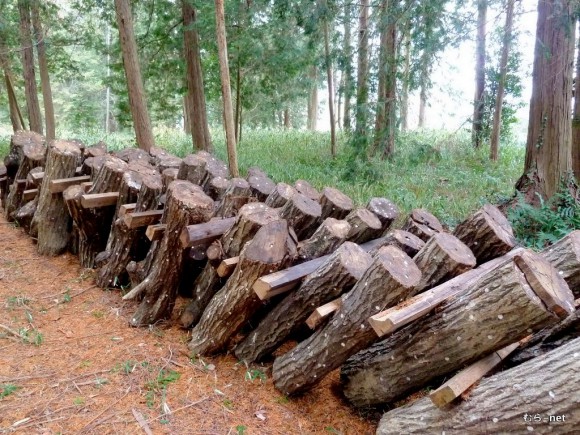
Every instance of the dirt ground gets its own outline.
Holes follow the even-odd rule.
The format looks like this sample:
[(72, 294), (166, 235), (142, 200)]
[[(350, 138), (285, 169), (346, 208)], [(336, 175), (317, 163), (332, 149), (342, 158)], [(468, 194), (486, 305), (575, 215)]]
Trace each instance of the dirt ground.
[(328, 433), (361, 434), (374, 433), (375, 424), (365, 419), (343, 401), (337, 391), (338, 373), (334, 373), (310, 393), (300, 398), (286, 398), (273, 387), (270, 373), (271, 364), (246, 367), (231, 356), (190, 360), (187, 350), (188, 334), (171, 323), (140, 329), (128, 327), (128, 319), (136, 307), (134, 303), (124, 302), (117, 291), (105, 291), (93, 285), (93, 271), (81, 269), (75, 256), (67, 254), (54, 258), (37, 256), (34, 242), (21, 230), (0, 217), (0, 433), (51, 434), (63, 433), (128, 434), (293, 434)]

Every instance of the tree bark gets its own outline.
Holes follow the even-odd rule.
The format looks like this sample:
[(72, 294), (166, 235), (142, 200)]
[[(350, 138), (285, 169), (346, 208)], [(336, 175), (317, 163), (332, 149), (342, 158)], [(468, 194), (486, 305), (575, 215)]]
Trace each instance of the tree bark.
[(360, 244), (379, 237), (382, 233), (382, 226), (381, 222), (377, 216), (366, 208), (357, 208), (349, 213), (344, 219), (352, 226), (346, 238), (349, 241)]
[(315, 131), (317, 126), (318, 108), (318, 85), (317, 76), (318, 74), (316, 66), (311, 66), (308, 74), (311, 81), (308, 103), (307, 118), (307, 129), (310, 131)]
[(372, 263), (350, 291), (342, 297), (342, 304), (328, 324), (288, 353), (276, 358), (273, 367), (274, 386), (285, 394), (295, 394), (309, 389), (322, 380), (324, 376), (339, 366), (352, 355), (379, 339), (367, 322), (369, 316), (403, 300), (411, 293), (421, 277), (419, 270), (408, 256), (395, 247), (387, 246), (380, 250)]
[(384, 198), (376, 197), (372, 197), (369, 201), (366, 206), (367, 209), (377, 216), (380, 221), (382, 225), (382, 231), (385, 232), (389, 229), (395, 220), (399, 217), (400, 213), (398, 207), (388, 199)]
[(265, 204), (273, 208), (283, 207), (286, 203), (290, 201), (293, 195), (297, 192), (295, 188), (285, 183), (278, 183), (275, 188), (266, 199)]
[(136, 42), (134, 32), (130, 1), (128, 0), (115, 0), (115, 6), (116, 16), (119, 32), (119, 37), (123, 58), (124, 69), (127, 83), (129, 103), (136, 136), (137, 144), (139, 148), (149, 151), (153, 148), (155, 143), (150, 122), (139, 62)]
[(309, 182), (305, 180), (300, 179), (295, 182), (294, 186), (297, 192), (313, 200), (318, 202), (320, 199), (320, 194), (317, 189), (312, 186)]
[(472, 123), (472, 143), (475, 148), (479, 148), (482, 141), (482, 127), (485, 98), (485, 68), (486, 46), (486, 26), (487, 4), (488, 0), (477, 0), (477, 7), (478, 11), (477, 20), (476, 56), (475, 78), (476, 86), (474, 100), (474, 111)]
[(246, 180), (239, 178), (233, 178), (230, 183), (230, 187), (226, 190), (220, 203), (216, 208), (215, 213), (215, 217), (219, 217), (226, 218), (235, 216), (243, 205), (244, 205), (249, 201), (251, 194), (251, 190), (249, 184)]
[(282, 219), (286, 219), (288, 221), (288, 225), (294, 230), (299, 240), (300, 240), (310, 237), (316, 229), (316, 225), (320, 218), (321, 214), (321, 208), (320, 204), (302, 194), (297, 193), (282, 207), (279, 214)]
[(320, 198), (321, 212), (321, 220), (331, 217), (337, 219), (343, 219), (351, 212), (354, 206), (352, 199), (337, 189), (329, 187), (325, 187), (322, 191)]
[(343, 244), (352, 226), (347, 221), (330, 218), (326, 218), (310, 238), (306, 240), (299, 245), (298, 254), (300, 261), (308, 261), (323, 255), (329, 254)]
[(559, 274), (568, 284), (573, 293), (575, 298), (580, 298), (580, 231), (577, 230), (570, 233), (551, 246), (544, 249), (541, 253), (559, 272)]
[(410, 232), (426, 242), (435, 234), (444, 231), (443, 227), (437, 218), (426, 210), (424, 209), (414, 209), (403, 226), (402, 225), (402, 230)]
[(326, 0), (320, 0), (321, 5), (324, 9), (323, 28), (324, 45), (326, 70), (327, 74), (328, 102), (330, 129), (331, 139), (331, 156), (334, 158), (337, 152), (336, 147), (336, 134), (334, 98), (334, 88), (332, 68), (332, 62), (330, 50), (329, 35), (329, 29), (330, 13), (327, 2)]
[(11, 122), (13, 128), (13, 132), (15, 132), (23, 129), (25, 124), (17, 101), (13, 85), (12, 74), (6, 59), (0, 54), (0, 63), (3, 69), (4, 75), (5, 84), (7, 91), (9, 106), (9, 110)]
[(252, 197), (256, 198), (259, 202), (264, 202), (268, 197), (274, 190), (276, 188), (276, 184), (268, 177), (254, 176), (249, 176), (247, 180), (249, 184), (252, 193)]
[(561, 347), (510, 370), (504, 371), (483, 380), (471, 390), (467, 398), (444, 409), (439, 409), (426, 397), (386, 413), (380, 421), (376, 435), (401, 434), (422, 434), (427, 432), (454, 434), (522, 433), (526, 432), (543, 433), (575, 433), (580, 414), (580, 408), (577, 404), (577, 386), (580, 381), (580, 373), (577, 362), (580, 345), (580, 337)]
[(400, 119), (401, 131), (405, 133), (408, 129), (409, 96), (410, 80), (411, 70), (410, 66), (411, 54), (411, 21), (410, 17), (406, 17), (404, 22), (403, 39), (403, 48), (404, 52), (403, 57), (403, 67), (401, 89), (401, 100)]
[(267, 315), (259, 324), (236, 348), (235, 353), (236, 357), (249, 363), (259, 360), (268, 355), (278, 347), (295, 331), (301, 326), (315, 308), (338, 297), (353, 286), (361, 277), (372, 262), (372, 257), (356, 244), (347, 242), (341, 246), (314, 272), (307, 277), (299, 289), (289, 295), (272, 310)]
[(269, 271), (282, 267), (289, 253), (295, 252), (295, 247), (291, 246), (287, 224), (284, 220), (279, 220), (270, 223), (260, 228), (253, 239), (243, 250), (240, 255), (240, 260), (233, 274), (226, 284), (215, 296), (206, 308), (200, 321), (192, 331), (192, 338), (189, 344), (190, 351), (194, 354), (209, 354), (217, 352), (223, 349), (231, 338), (243, 325), (258, 310), (262, 303), (253, 291), (252, 286), (256, 279)]
[[(491, 353), (525, 337), (531, 332), (557, 322), (559, 317), (546, 308), (558, 300), (558, 309), (573, 311), (573, 297), (566, 283), (548, 263), (536, 254), (529, 251), (522, 254), (523, 263), (511, 261), (488, 272), (472, 283), (457, 297), (445, 301), (429, 317), (419, 320), (396, 332), (384, 340), (352, 357), (343, 367), (341, 374), (347, 399), (357, 407), (383, 403), (390, 403), (426, 385), (439, 377), (447, 375)], [(536, 270), (549, 273), (538, 280)]]
[(576, 181), (580, 180), (580, 34), (579, 36), (577, 49), (576, 70), (574, 84), (574, 100), (572, 126), (572, 168)]
[[(393, 245), (400, 249), (412, 258), (416, 256), (419, 251), (425, 246), (425, 242), (413, 234), (406, 231), (396, 229), (389, 232), (383, 237), (385, 240), (385, 245)], [(379, 248), (368, 252), (374, 256)]]
[(353, 57), (351, 41), (351, 31), (352, 5), (348, 2), (344, 2), (344, 37), (343, 44), (344, 62), (345, 62), (343, 74), (344, 91), (344, 105), (343, 126), (345, 131), (350, 132), (351, 130), (351, 102), (353, 94), (354, 82), (353, 76), (352, 57)]
[(358, 138), (357, 143), (357, 151), (366, 150), (367, 139), (368, 103), (368, 44), (369, 37), (368, 30), (369, 0), (362, 0), (359, 11), (358, 34), (357, 78), (356, 107), (356, 119), (355, 134)]
[(513, 16), (515, 0), (508, 0), (507, 3), (506, 18), (502, 50), (500, 62), (500, 72), (493, 119), (493, 124), (490, 147), (490, 159), (497, 162), (498, 156), (502, 110), (503, 106), (504, 92), (507, 73), (507, 66), (512, 36)]

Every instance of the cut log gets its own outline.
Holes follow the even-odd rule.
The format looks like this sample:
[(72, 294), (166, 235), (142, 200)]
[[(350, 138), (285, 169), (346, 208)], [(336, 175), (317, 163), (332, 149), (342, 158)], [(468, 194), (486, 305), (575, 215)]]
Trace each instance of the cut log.
[(128, 229), (134, 229), (151, 225), (159, 223), (161, 218), (163, 214), (163, 210), (147, 210), (149, 211), (135, 212), (131, 213), (124, 216), (123, 219)]
[[(400, 230), (393, 230), (389, 232), (383, 237), (386, 239), (386, 244), (396, 246), (412, 258), (414, 258), (419, 251), (425, 246), (425, 242), (416, 236), (406, 231)], [(373, 251), (369, 254), (374, 255), (376, 251)]]
[(348, 234), (350, 232), (351, 226), (347, 221), (339, 220), (330, 217), (325, 219), (322, 223), (310, 238), (299, 244), (298, 256), (301, 261), (308, 261), (313, 259), (330, 253), (339, 247), (345, 241)]
[(293, 195), (297, 192), (295, 188), (285, 183), (278, 183), (274, 189), (265, 201), (265, 204), (273, 208), (279, 208), (285, 206), (291, 199)]
[(182, 160), (181, 158), (174, 156), (165, 156), (157, 160), (157, 170), (161, 173), (168, 169), (174, 169), (179, 170)]
[(389, 200), (385, 198), (377, 197), (373, 197), (368, 201), (366, 208), (378, 217), (381, 222), (383, 231), (384, 232), (388, 231), (391, 226), (395, 220), (400, 216), (400, 212), (397, 206)]
[(421, 282), (417, 287), (416, 292), (419, 293), (426, 290), (465, 272), (475, 267), (476, 263), (476, 259), (470, 249), (458, 239), (452, 235), (447, 233), (438, 233), (433, 236), (417, 254), (414, 259), (422, 274)]
[(230, 276), (233, 272), (235, 268), (239, 261), (239, 256), (229, 258), (222, 260), (216, 269), (217, 275), (221, 278), (226, 278)]
[(30, 233), (30, 226), (34, 215), (36, 211), (38, 202), (37, 198), (34, 199), (27, 202), (15, 212), (13, 214), (15, 220), (21, 228), (23, 228), (25, 232)]
[(338, 298), (319, 307), (314, 310), (311, 315), (307, 318), (305, 322), (310, 329), (315, 330), (325, 322), (332, 315), (342, 306), (342, 299)]
[(90, 157), (94, 157), (103, 156), (107, 154), (107, 146), (105, 142), (99, 141), (99, 142), (89, 147), (85, 147), (82, 151), (82, 156), (83, 160)]
[[(116, 206), (119, 198), (119, 192), (107, 192), (103, 193), (83, 194), (81, 197), (81, 206), (84, 208), (99, 208), (103, 207)], [(84, 187), (85, 186), (81, 186), (82, 192), (86, 191)]]
[(207, 194), (211, 197), (216, 201), (221, 201), (223, 198), (228, 188), (230, 187), (231, 181), (225, 178), (221, 177), (216, 177), (211, 179), (207, 188)]
[(283, 219), (268, 223), (260, 228), (251, 242), (247, 244), (240, 256), (240, 261), (234, 273), (223, 288), (219, 291), (206, 308), (199, 322), (192, 331), (192, 338), (189, 344), (189, 348), (194, 355), (215, 353), (224, 349), (230, 339), (260, 307), (261, 303), (252, 290), (252, 285), (258, 277), (267, 272), (282, 267), (289, 253), (295, 252), (295, 246), (290, 246), (291, 240), (288, 234), (287, 224)]
[(230, 185), (224, 194), (223, 199), (217, 207), (215, 213), (215, 217), (221, 217), (226, 218), (235, 216), (240, 208), (249, 201), (251, 194), (250, 186), (246, 180), (239, 178), (234, 178), (230, 181)]
[(45, 171), (38, 197), (38, 202), (34, 217), (31, 222), (30, 234), (38, 240), (38, 254), (53, 256), (58, 255), (65, 251), (69, 241), (71, 220), (63, 197), (60, 192), (54, 194), (51, 190), (52, 182), (59, 179), (65, 179), (74, 175), (81, 158), (81, 151), (77, 144), (69, 141), (57, 140), (51, 142), (48, 149)]
[(580, 382), (580, 370), (578, 370), (578, 356), (580, 352), (580, 338), (561, 347), (512, 369), (501, 372), (484, 380), (472, 389), (466, 399), (443, 409), (439, 409), (426, 397), (388, 412), (382, 417), (377, 430), (377, 435), (387, 435), (437, 433), (457, 434), (522, 433), (576, 433), (580, 416), (577, 388)]
[(87, 175), (91, 177), (91, 178), (97, 174), (104, 164), (104, 163), (108, 161), (110, 157), (109, 155), (103, 155), (105, 156), (91, 157), (84, 160), (82, 166), (81, 174), (77, 175)]
[(236, 348), (235, 353), (238, 358), (249, 363), (260, 359), (268, 355), (286, 340), (291, 333), (299, 328), (309, 316), (313, 309), (336, 298), (349, 289), (359, 280), (372, 261), (371, 257), (361, 248), (354, 243), (346, 242), (333, 253), (319, 268), (307, 278), (299, 289), (288, 296), (271, 311), (266, 316), (259, 324)]
[(314, 201), (318, 202), (320, 199), (320, 192), (316, 189), (308, 182), (304, 180), (297, 180), (294, 185), (294, 187), (298, 193), (299, 193)]
[(383, 229), (380, 219), (375, 214), (364, 208), (357, 208), (349, 213), (344, 219), (351, 225), (351, 229), (346, 239), (355, 243), (363, 243), (381, 236)]
[(327, 325), (299, 344), (293, 350), (275, 359), (273, 367), (273, 376), (275, 388), (288, 395), (306, 391), (321, 381), (325, 375), (338, 367), (352, 355), (379, 339), (366, 321), (370, 315), (402, 301), (414, 290), (420, 279), (420, 271), (410, 258), (403, 252), (394, 246), (386, 246), (379, 251), (371, 264), (351, 290), (342, 297), (342, 305)]
[(178, 179), (178, 169), (174, 168), (168, 168), (163, 171), (162, 174), (163, 192), (167, 192), (166, 191), (170, 183), (175, 180)]
[(267, 177), (253, 176), (249, 176), (247, 180), (249, 184), (250, 188), (252, 192), (252, 197), (255, 197), (258, 201), (262, 202), (266, 200), (270, 194), (275, 190), (276, 184), (272, 180)]
[(330, 217), (337, 219), (344, 219), (352, 210), (354, 206), (352, 200), (346, 195), (337, 189), (329, 187), (325, 187), (322, 191), (320, 198), (321, 210), (321, 220)]
[(140, 148), (127, 148), (113, 153), (114, 156), (126, 162), (126, 163), (137, 162), (144, 164), (149, 164), (151, 159), (151, 155), (146, 151)]
[(253, 167), (249, 167), (247, 171), (247, 175), (248, 177), (253, 176), (263, 177), (268, 178), (268, 174), (260, 168), (256, 166), (251, 166)]
[(201, 185), (207, 174), (206, 166), (208, 161), (206, 157), (202, 155), (190, 154), (183, 159), (179, 168), (177, 175), (177, 179), (189, 181), (194, 184)]
[(183, 230), (180, 237), (181, 245), (183, 249), (191, 247), (200, 246), (206, 247), (214, 241), (218, 239), (236, 223), (236, 217), (231, 217), (229, 218), (213, 218), (206, 223), (188, 226)]
[(415, 235), (426, 242), (435, 234), (444, 231), (444, 229), (438, 219), (426, 210), (422, 209), (414, 209), (403, 226), (402, 229)]
[[(36, 167), (38, 168), (33, 168), (29, 173), (27, 177), (27, 187), (32, 188), (39, 188), (42, 182), (42, 180), (44, 176), (44, 168), (42, 167)], [(1, 173), (0, 176), (2, 176)]]
[[(280, 219), (276, 211), (262, 203), (251, 203), (245, 205), (241, 208), (234, 224), (223, 235), (219, 241), (213, 242), (218, 244), (220, 253), (227, 257), (238, 256), (245, 244), (255, 236), (259, 229), (268, 224)], [(209, 262), (194, 282), (192, 293), (193, 299), (184, 310), (181, 316), (181, 325), (185, 328), (197, 324), (207, 305), (223, 283), (214, 267)], [(221, 260), (222, 256), (217, 263)]]
[[(29, 143), (25, 143), (22, 147), (22, 154), (19, 166), (14, 178), (15, 181), (10, 188), (6, 201), (5, 210), (7, 221), (13, 221), (11, 214), (21, 207), (23, 193), (26, 187), (26, 180), (29, 173), (33, 168), (45, 166), (46, 154), (46, 146), (43, 138), (42, 141), (33, 141)], [(22, 179), (25, 183), (15, 183)]]
[(154, 241), (161, 240), (165, 232), (166, 228), (166, 224), (154, 224), (156, 225), (151, 225), (147, 227), (146, 232), (146, 236), (149, 240), (153, 242)]
[(170, 316), (176, 299), (182, 268), (182, 256), (175, 253), (181, 253), (179, 235), (185, 226), (210, 220), (213, 209), (213, 200), (206, 195), (200, 187), (186, 181), (178, 180), (171, 183), (167, 191), (167, 202), (162, 220), (168, 227), (157, 251), (147, 278), (122, 298), (126, 300), (135, 298), (143, 294), (142, 301), (137, 311), (130, 320), (130, 326), (140, 326), (153, 324), (159, 320), (164, 319)]
[(206, 193), (210, 193), (212, 181), (215, 178), (225, 179), (229, 179), (230, 177), (229, 171), (227, 165), (222, 161), (213, 157), (209, 159), (206, 165), (206, 174), (201, 184), (203, 189)]
[(566, 280), (575, 297), (580, 299), (580, 230), (576, 230), (564, 237), (553, 245), (544, 249), (541, 254), (557, 269), (559, 274)]
[(486, 205), (457, 226), (452, 235), (454, 235), (469, 247), (477, 259), (478, 265), (500, 256), (511, 250), (515, 246), (516, 242), (511, 225), (504, 215), (494, 206), (490, 204)]
[(59, 179), (54, 179), (50, 181), (49, 185), (49, 189), (50, 193), (59, 193), (63, 192), (67, 188), (71, 186), (80, 184), (84, 182), (90, 182), (90, 176), (79, 176), (77, 177), (71, 177)]
[(321, 208), (320, 204), (300, 193), (296, 193), (292, 197), (280, 210), (280, 217), (287, 220), (290, 227), (292, 227), (300, 241), (311, 236), (314, 232), (321, 215)]
[[(547, 310), (542, 294), (547, 294), (564, 300), (563, 309), (574, 299), (564, 280), (556, 276), (552, 282), (545, 280), (541, 283), (544, 287), (541, 292), (529, 285), (531, 276), (512, 260), (482, 275), (454, 298), (444, 301), (431, 316), (415, 322), (389, 336), (384, 340), (352, 357), (343, 367), (341, 373), (346, 398), (357, 407), (391, 402), (423, 387), (437, 378), (451, 373), (546, 326), (558, 322), (558, 315)], [(547, 262), (538, 255), (529, 252), (523, 259), (531, 271), (538, 267), (545, 271)]]
[(9, 153), (4, 157), (4, 164), (6, 169), (7, 182), (10, 186), (13, 182), (20, 166), (24, 157), (24, 146), (44, 146), (45, 138), (41, 135), (32, 131), (25, 131), (21, 130), (14, 133), (11, 137)]

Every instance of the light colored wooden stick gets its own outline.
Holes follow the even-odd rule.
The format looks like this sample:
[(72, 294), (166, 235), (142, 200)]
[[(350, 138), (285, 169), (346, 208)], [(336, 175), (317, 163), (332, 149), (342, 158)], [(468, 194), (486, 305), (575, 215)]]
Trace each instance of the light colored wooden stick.
[(126, 214), (133, 213), (136, 207), (136, 203), (133, 203), (129, 204), (124, 204), (120, 206), (118, 214), (118, 217), (122, 217)]
[(88, 193), (89, 189), (93, 186), (93, 183), (91, 182), (83, 182), (79, 184), (85, 193)]
[(221, 261), (216, 270), (218, 276), (224, 278), (230, 276), (233, 272), (235, 268), (239, 261), (239, 257), (237, 256), (235, 257), (229, 258)]
[(27, 202), (30, 201), (36, 197), (38, 193), (38, 189), (27, 189), (29, 190), (24, 190), (22, 198), (23, 202)]
[(52, 193), (58, 193), (63, 192), (67, 188), (73, 185), (79, 184), (83, 182), (90, 182), (90, 176), (78, 176), (80, 177), (75, 177), (63, 179), (59, 179), (51, 180), (49, 184), (49, 191)]
[(306, 323), (310, 329), (315, 330), (323, 321), (325, 319), (334, 313), (342, 304), (342, 298), (338, 298), (321, 306), (314, 310), (312, 314), (307, 318)]
[(147, 226), (159, 223), (160, 220), (163, 214), (163, 210), (152, 210), (148, 211), (140, 212), (135, 212), (127, 214), (123, 217), (125, 223), (129, 229), (139, 228), (140, 227)]
[(116, 204), (119, 196), (119, 192), (106, 192), (108, 193), (86, 194), (81, 196), (81, 203), (82, 207), (87, 208), (94, 208), (117, 205)]
[(153, 224), (155, 225), (150, 225), (147, 227), (145, 235), (150, 241), (161, 240), (165, 232), (166, 226), (166, 224)]

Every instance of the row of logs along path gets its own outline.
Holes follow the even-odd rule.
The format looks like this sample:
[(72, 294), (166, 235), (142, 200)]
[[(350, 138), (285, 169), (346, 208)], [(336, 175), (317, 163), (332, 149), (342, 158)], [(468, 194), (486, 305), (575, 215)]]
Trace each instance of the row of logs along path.
[[(289, 338), (302, 339), (295, 347), (274, 359), (272, 372), (275, 387), (290, 396), (309, 390), (338, 367), (345, 398), (356, 407), (393, 403), (428, 386), (439, 387), (428, 396), (385, 413), (378, 433), (421, 433), (427, 427), (452, 432), (459, 427), (495, 434), (525, 427), (524, 413), (567, 416), (556, 424), (567, 427), (580, 417), (580, 400), (575, 387), (580, 381), (580, 345), (577, 300), (580, 296), (580, 233), (574, 232), (540, 253), (517, 247), (509, 223), (495, 206), (486, 205), (449, 232), (427, 210), (415, 209), (398, 230), (391, 228), (400, 211), (386, 198), (372, 198), (365, 207), (356, 207), (350, 198), (330, 186), (319, 192), (306, 181), (276, 184), (259, 168), (251, 168), (246, 179), (230, 177), (225, 164), (204, 151), (180, 159), (158, 148), (147, 153), (137, 148), (108, 153), (103, 143), (88, 147), (77, 141), (56, 140), (47, 144), (41, 135), (20, 131), (12, 137), (9, 154), (0, 168), (0, 193), (6, 219), (16, 222), (36, 240), (40, 255), (57, 255), (68, 250), (78, 255), (82, 266), (95, 269), (98, 286), (130, 288), (122, 299), (136, 301), (131, 326), (149, 325), (170, 318), (178, 293), (192, 299), (180, 315), (181, 327), (191, 328), (190, 352), (204, 355), (230, 351), (248, 364), (269, 357)], [(516, 368), (477, 382), (503, 360), (511, 361)], [(467, 401), (457, 399), (471, 386)]]

